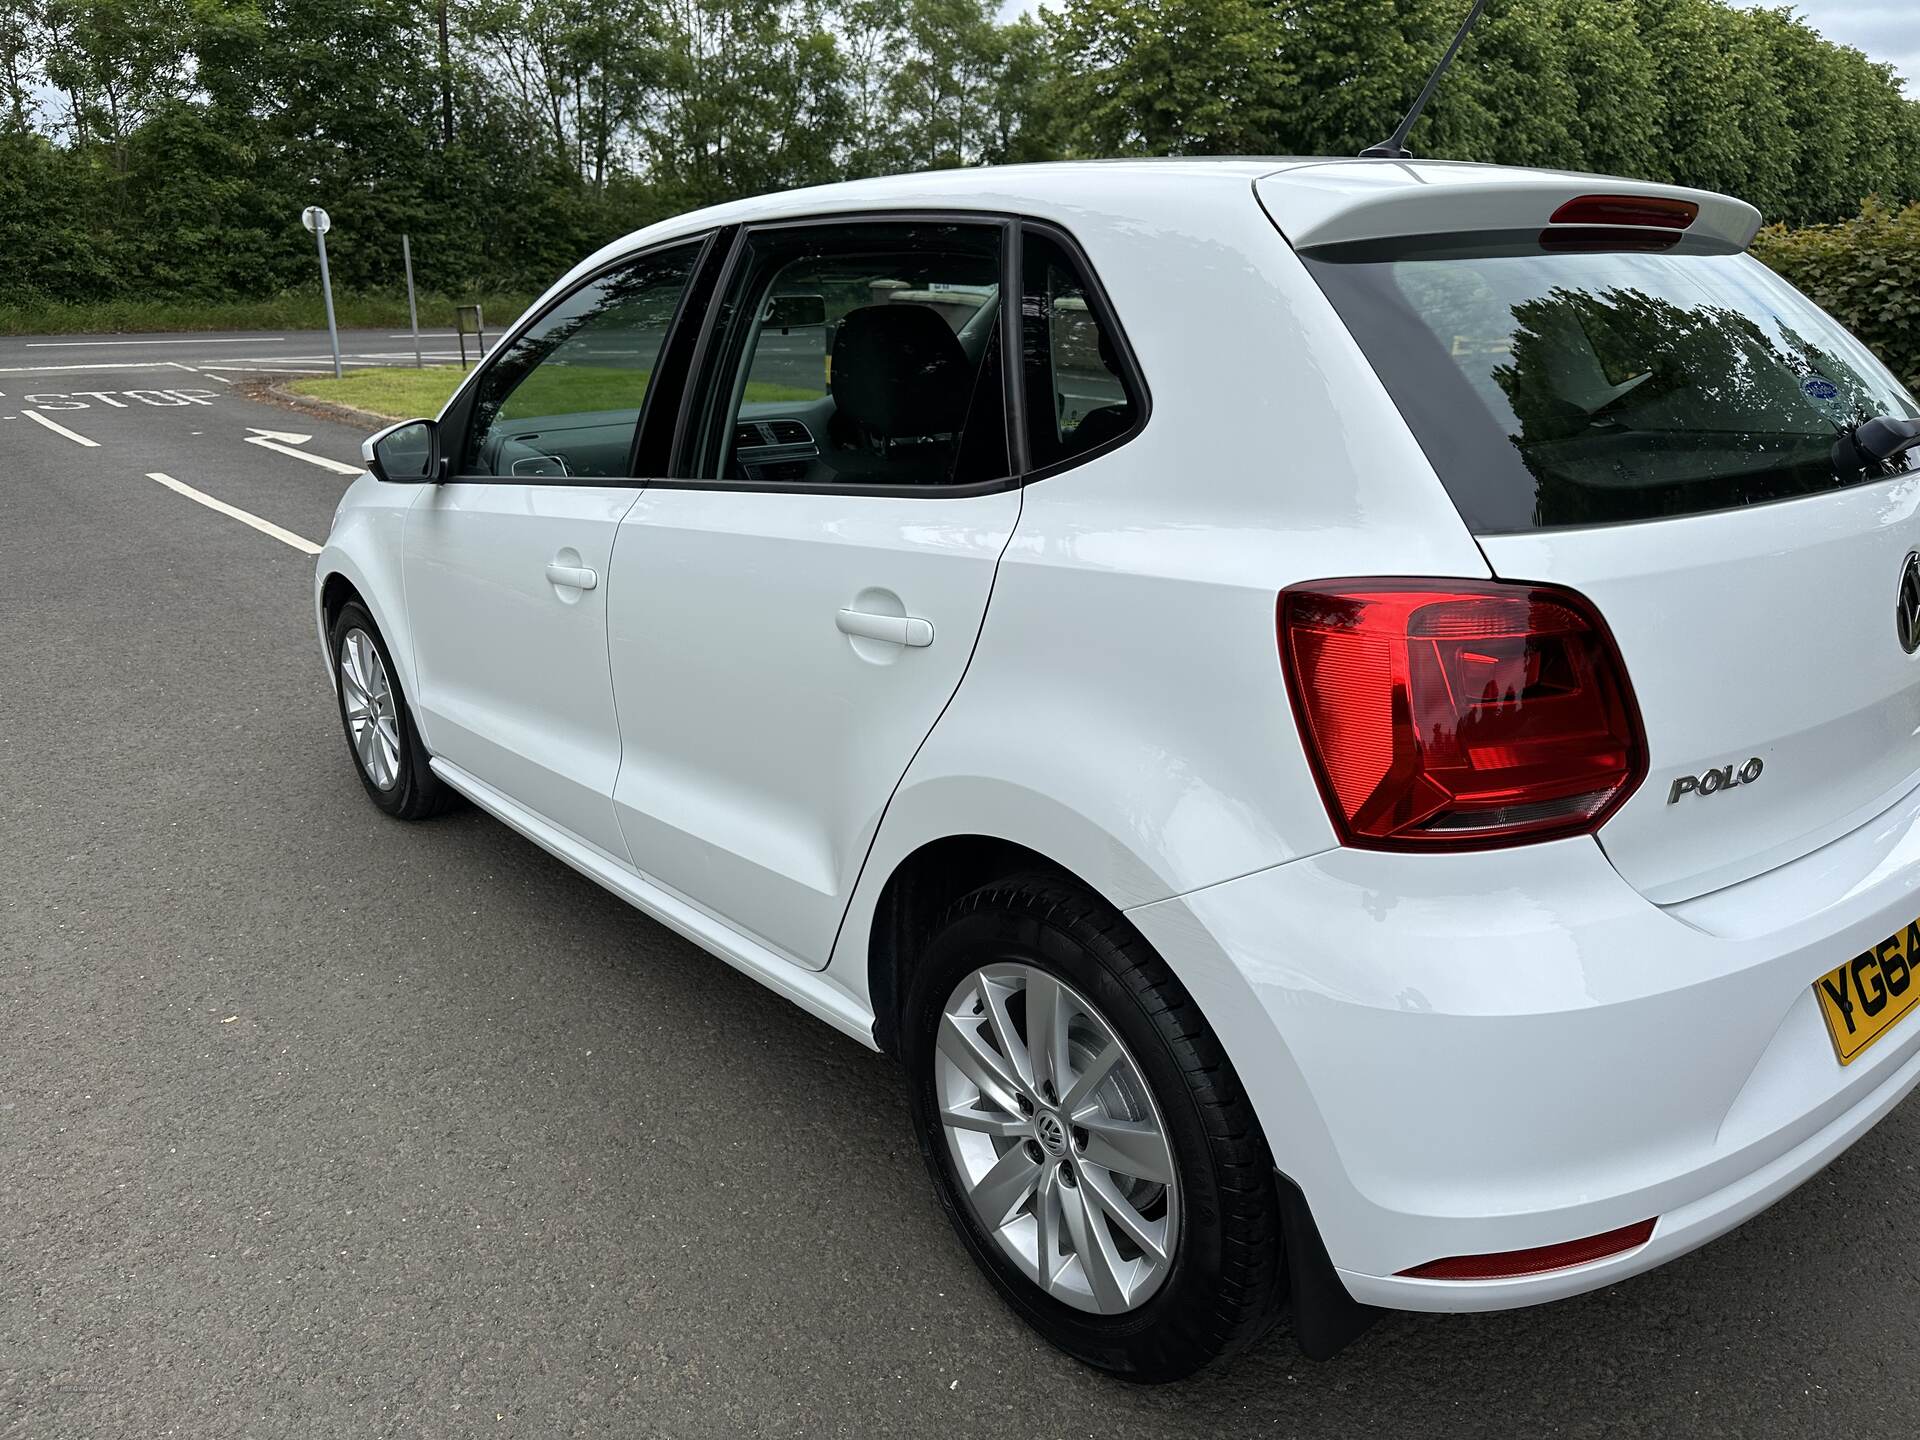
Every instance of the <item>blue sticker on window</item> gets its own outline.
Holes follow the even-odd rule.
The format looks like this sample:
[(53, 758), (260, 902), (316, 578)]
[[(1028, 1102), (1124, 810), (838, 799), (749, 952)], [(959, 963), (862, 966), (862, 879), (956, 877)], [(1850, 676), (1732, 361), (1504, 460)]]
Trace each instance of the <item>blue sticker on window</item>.
[(1827, 378), (1815, 375), (1802, 380), (1800, 387), (1806, 395), (1815, 400), (1825, 402), (1835, 400), (1839, 393), (1837, 385)]

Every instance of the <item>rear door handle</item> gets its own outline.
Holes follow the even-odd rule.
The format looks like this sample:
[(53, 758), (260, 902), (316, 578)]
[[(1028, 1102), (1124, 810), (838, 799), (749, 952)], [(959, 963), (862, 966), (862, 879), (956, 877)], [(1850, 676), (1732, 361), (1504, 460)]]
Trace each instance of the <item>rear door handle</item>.
[(931, 622), (923, 618), (880, 614), (841, 608), (836, 614), (836, 625), (842, 634), (912, 647), (930, 646), (935, 635)]
[(545, 568), (546, 578), (555, 585), (584, 591), (595, 589), (598, 582), (596, 573), (593, 569), (581, 566), (571, 566), (558, 563), (549, 563)]

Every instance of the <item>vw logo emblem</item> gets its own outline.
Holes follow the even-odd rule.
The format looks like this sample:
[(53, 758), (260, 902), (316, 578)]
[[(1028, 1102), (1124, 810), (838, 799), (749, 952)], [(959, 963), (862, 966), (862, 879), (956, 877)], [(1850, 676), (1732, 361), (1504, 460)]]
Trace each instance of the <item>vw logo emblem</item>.
[(1896, 608), (1896, 631), (1903, 649), (1910, 655), (1920, 649), (1920, 552), (1910, 551), (1905, 558), (1897, 595)]
[(1055, 1154), (1061, 1154), (1066, 1149), (1066, 1132), (1060, 1120), (1051, 1113), (1042, 1113), (1036, 1123), (1036, 1129), (1039, 1139), (1048, 1151)]

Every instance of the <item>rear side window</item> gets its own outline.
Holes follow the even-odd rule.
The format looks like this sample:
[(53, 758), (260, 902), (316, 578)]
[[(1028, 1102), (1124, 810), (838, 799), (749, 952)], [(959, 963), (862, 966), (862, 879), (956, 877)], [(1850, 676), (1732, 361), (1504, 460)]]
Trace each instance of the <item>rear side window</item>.
[(1045, 232), (1028, 227), (1022, 235), (1022, 355), (1029, 451), (1033, 468), (1042, 469), (1080, 456), (1131, 434), (1142, 414), (1139, 398), (1127, 382), (1116, 338), (1101, 322), (1086, 278), (1077, 261), (1060, 242)]
[(1473, 531), (1497, 533), (1623, 522), (1712, 512), (1832, 490), (1878, 476), (1835, 467), (1835, 442), (1867, 417), (1920, 415), (1912, 397), (1843, 327), (1749, 255), (1723, 253), (1549, 252), (1518, 243), (1484, 254), (1416, 242), (1398, 253), (1339, 247), (1301, 255), (1372, 362)]

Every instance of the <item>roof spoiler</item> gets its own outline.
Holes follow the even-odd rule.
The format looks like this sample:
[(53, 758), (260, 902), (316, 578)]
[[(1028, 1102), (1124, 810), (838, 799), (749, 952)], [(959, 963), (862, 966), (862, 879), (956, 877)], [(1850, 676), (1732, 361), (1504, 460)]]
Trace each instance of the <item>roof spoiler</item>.
[[(1495, 231), (1579, 232), (1580, 226), (1604, 223), (1614, 229), (1708, 240), (1744, 250), (1760, 227), (1761, 213), (1744, 201), (1713, 192), (1594, 175), (1507, 169), (1452, 161), (1305, 162), (1256, 181), (1258, 200), (1295, 249), (1371, 240)], [(1690, 206), (1691, 218), (1676, 224)]]

